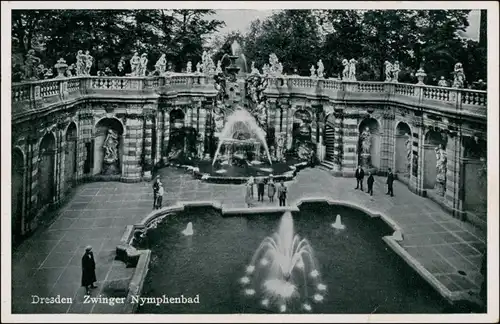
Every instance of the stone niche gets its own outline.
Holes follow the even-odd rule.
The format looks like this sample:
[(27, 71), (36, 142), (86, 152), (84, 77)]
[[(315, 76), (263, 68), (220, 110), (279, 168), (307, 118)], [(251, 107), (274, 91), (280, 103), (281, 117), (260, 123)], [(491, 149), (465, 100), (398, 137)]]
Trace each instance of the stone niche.
[(360, 123), (358, 129), (359, 133), (358, 150), (358, 164), (362, 166), (365, 170), (372, 170), (372, 172), (376, 172), (380, 167), (381, 155), (380, 157), (381, 149), (380, 151), (381, 144), (380, 127), (379, 123), (376, 119), (372, 118), (364, 118)]
[(124, 127), (120, 120), (113, 118), (104, 118), (99, 120), (94, 129), (94, 152), (93, 175), (121, 175), (123, 158), (124, 144), (123, 136), (124, 132)]

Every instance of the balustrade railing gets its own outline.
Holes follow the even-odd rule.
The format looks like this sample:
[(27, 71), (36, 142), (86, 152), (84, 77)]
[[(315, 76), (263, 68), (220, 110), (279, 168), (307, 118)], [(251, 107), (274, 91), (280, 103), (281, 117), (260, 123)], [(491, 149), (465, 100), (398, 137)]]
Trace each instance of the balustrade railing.
[[(207, 87), (214, 91), (212, 78), (202, 74), (172, 74), (164, 77), (100, 77), (91, 76), (83, 77), (59, 78), (47, 80), (17, 83), (12, 84), (11, 100), (14, 105), (22, 105), (26, 102), (34, 102), (41, 99), (58, 96), (62, 99), (66, 99), (66, 95), (80, 91), (83, 95), (89, 91), (110, 90), (125, 90), (148, 91), (157, 89), (161, 87), (176, 89)], [(311, 78), (296, 76), (287, 76), (282, 78), (270, 78), (268, 84), (268, 89), (273, 88), (279, 92), (283, 87), (296, 88), (298, 93), (302, 89), (307, 92), (319, 88), (336, 91), (367, 93), (387, 93), (391, 96), (397, 96), (399, 102), (406, 97), (418, 97), (421, 103), (429, 102), (434, 105), (440, 102), (457, 105), (457, 109), (468, 110), (472, 113), (486, 116), (487, 95), (486, 91), (397, 83), (360, 81), (356, 82), (344, 82), (340, 80)], [(46, 101), (52, 103), (53, 99)]]

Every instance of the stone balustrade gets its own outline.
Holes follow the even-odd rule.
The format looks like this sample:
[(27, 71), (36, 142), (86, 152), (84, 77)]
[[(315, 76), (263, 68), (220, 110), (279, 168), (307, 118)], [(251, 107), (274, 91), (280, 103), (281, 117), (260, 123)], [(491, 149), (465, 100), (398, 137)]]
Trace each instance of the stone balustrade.
[[(474, 90), (411, 84), (368, 81), (342, 81), (334, 79), (324, 79), (296, 76), (286, 76), (270, 79), (266, 94), (271, 97), (284, 97), (298, 95), (325, 100), (329, 98), (333, 102), (338, 99), (343, 102), (351, 100), (360, 101), (387, 101), (410, 106), (418, 106), (428, 109), (441, 109), (468, 116), (485, 119), (487, 114), (487, 92)], [(12, 119), (40, 110), (44, 110), (69, 100), (77, 100), (83, 97), (92, 95), (130, 97), (141, 95), (157, 96), (163, 94), (187, 94), (214, 97), (216, 93), (211, 76), (196, 73), (186, 74), (174, 73), (164, 77), (99, 77), (91, 76), (81, 77), (61, 78), (12, 84)]]

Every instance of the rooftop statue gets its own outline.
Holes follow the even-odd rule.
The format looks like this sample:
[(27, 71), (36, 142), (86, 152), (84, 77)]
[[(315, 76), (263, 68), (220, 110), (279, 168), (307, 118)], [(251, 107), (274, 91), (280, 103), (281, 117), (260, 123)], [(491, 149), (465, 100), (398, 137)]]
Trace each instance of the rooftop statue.
[(344, 80), (345, 81), (349, 79), (349, 63), (347, 59), (345, 59), (342, 62), (342, 66), (343, 64), (344, 68), (342, 72), (342, 80)]
[(398, 80), (400, 69), (399, 62), (397, 61), (396, 60), (392, 67), (392, 81), (394, 82), (398, 82)]
[(317, 74), (318, 78), (323, 78), (324, 76), (324, 66), (322, 60), (320, 59), (317, 64), (318, 68), (317, 69)]
[(385, 61), (385, 73), (386, 79), (385, 77), (385, 82), (391, 82), (392, 78), (393, 69), (392, 65), (389, 61)]
[(140, 58), (138, 52), (136, 51), (130, 60), (131, 70), (131, 76), (137, 76), (140, 63)]
[(310, 77), (314, 77), (318, 76), (316, 74), (316, 70), (314, 66), (315, 65), (311, 65), (310, 72)]

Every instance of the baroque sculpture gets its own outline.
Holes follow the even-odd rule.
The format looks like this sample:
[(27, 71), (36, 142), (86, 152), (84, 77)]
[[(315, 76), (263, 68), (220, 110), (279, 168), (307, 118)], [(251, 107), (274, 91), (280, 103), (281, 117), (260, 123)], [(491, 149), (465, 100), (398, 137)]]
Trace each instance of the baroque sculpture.
[(445, 78), (446, 77), (442, 76), (441, 77), (438, 83), (438, 86), (444, 87), (448, 87), (448, 83)]
[(118, 76), (124, 76), (125, 74), (125, 58), (123, 57), (121, 57), (118, 63), (117, 68)]
[(392, 66), (392, 82), (398, 82), (398, 80), (400, 69), (399, 63), (400, 62), (396, 61), (395, 62)]
[(317, 69), (317, 74), (318, 78), (323, 78), (324, 76), (324, 66), (322, 60), (320, 59), (317, 64), (318, 68)]
[(385, 61), (385, 82), (390, 82), (392, 79), (392, 72), (393, 68), (391, 63), (389, 61)]
[(455, 67), (454, 68), (454, 78), (453, 87), (456, 88), (464, 88), (465, 84), (465, 76), (463, 68), (461, 63), (456, 63)]
[(36, 67), (40, 64), (41, 60), (41, 59), (36, 56), (35, 55), (35, 51), (31, 48), (26, 55), (25, 64), (25, 72), (24, 77), (29, 80), (33, 80), (37, 78), (36, 71)]
[(146, 76), (148, 59), (146, 53), (143, 53), (141, 56), (138, 68), (137, 76), (143, 77)]
[(437, 170), (435, 190), (436, 188), (439, 195), (443, 196), (445, 192), (446, 185), (447, 157), (446, 150), (444, 149), (444, 145), (440, 144), (439, 146), (435, 148), (436, 156), (436, 172)]
[(131, 76), (137, 76), (140, 63), (140, 58), (137, 51), (136, 51), (133, 56), (130, 60), (131, 72)]
[(155, 65), (155, 69), (159, 72), (160, 76), (164, 75), (166, 72), (167, 62), (165, 54), (162, 54), (158, 60)]
[(80, 50), (77, 52), (76, 59), (76, 76), (80, 76), (85, 75), (86, 65), (86, 60), (85, 55), (84, 55), (82, 50)]
[(262, 70), (262, 74), (266, 75), (266, 76), (270, 74), (271, 72), (271, 70), (269, 64), (267, 64), (267, 63), (263, 65)]
[(363, 131), (360, 136), (360, 150), (361, 162), (362, 166), (366, 167), (370, 167), (371, 163), (370, 161), (371, 149), (371, 135), (370, 130), (367, 126)]
[(186, 73), (192, 73), (192, 63), (193, 62), (189, 61), (187, 63), (186, 69)]
[(198, 62), (196, 65), (196, 72), (197, 74), (201, 74), (202, 72), (202, 66), (201, 62)]
[(251, 66), (251, 73), (252, 75), (259, 74), (260, 74), (258, 69), (256, 68), (255, 67), (255, 61), (252, 61)]
[(342, 62), (342, 66), (343, 64), (344, 68), (342, 72), (342, 80), (345, 81), (349, 79), (349, 63), (347, 59), (344, 59)]
[(115, 174), (119, 173), (118, 162), (118, 134), (114, 131), (112, 129), (108, 129), (107, 136), (104, 142), (103, 147), (104, 151), (103, 168), (103, 174)]
[(316, 70), (314, 66), (315, 65), (311, 65), (310, 72), (310, 77), (312, 77), (312, 78), (316, 77)]
[(283, 72), (283, 67), (281, 63), (279, 61), (276, 55), (277, 54), (271, 53), (269, 56), (269, 74), (271, 74), (273, 76), (281, 76)]
[(276, 158), (279, 161), (284, 161), (285, 157), (285, 153), (284, 155), (285, 149), (285, 145), (286, 133), (282, 133), (284, 132), (278, 134), (277, 139)]
[(217, 63), (217, 68), (216, 66), (215, 74), (218, 74), (216, 75), (223, 73), (223, 71), (221, 66), (221, 62), (220, 59)]
[(349, 62), (349, 80), (352, 81), (356, 81), (356, 66), (357, 62), (353, 57)]
[(89, 51), (87, 50), (85, 53), (85, 75), (90, 75), (90, 73), (93, 63), (93, 57), (91, 56)]

